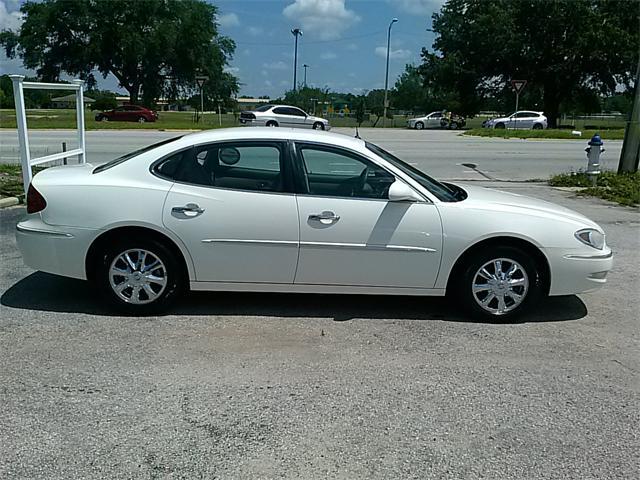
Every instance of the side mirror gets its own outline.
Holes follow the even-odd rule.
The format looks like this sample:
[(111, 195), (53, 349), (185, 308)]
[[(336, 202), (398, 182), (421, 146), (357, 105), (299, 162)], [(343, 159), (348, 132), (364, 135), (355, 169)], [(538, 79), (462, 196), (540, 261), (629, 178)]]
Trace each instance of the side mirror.
[(423, 200), (413, 189), (404, 183), (400, 181), (396, 180), (389, 188), (388, 197), (389, 201), (394, 202), (408, 201), (411, 202), (419, 202)]

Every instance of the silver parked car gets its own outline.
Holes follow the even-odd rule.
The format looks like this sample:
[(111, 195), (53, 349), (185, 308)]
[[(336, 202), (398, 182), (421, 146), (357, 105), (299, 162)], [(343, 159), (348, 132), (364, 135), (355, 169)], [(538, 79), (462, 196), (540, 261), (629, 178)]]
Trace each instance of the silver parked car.
[(310, 115), (296, 107), (284, 105), (263, 105), (251, 111), (245, 111), (241, 112), (239, 120), (241, 124), (255, 126), (305, 128), (320, 130), (330, 130), (330, 126), (329, 121), (323, 118)]
[(437, 128), (441, 128), (441, 123), (444, 117), (443, 111), (435, 111), (437, 112), (432, 112), (427, 115), (423, 117), (414, 118), (407, 120), (407, 127), (414, 129)]
[(547, 118), (542, 112), (528, 111), (518, 111), (508, 116), (488, 120), (482, 123), (484, 128), (505, 129), (503, 128), (514, 129), (547, 129)]

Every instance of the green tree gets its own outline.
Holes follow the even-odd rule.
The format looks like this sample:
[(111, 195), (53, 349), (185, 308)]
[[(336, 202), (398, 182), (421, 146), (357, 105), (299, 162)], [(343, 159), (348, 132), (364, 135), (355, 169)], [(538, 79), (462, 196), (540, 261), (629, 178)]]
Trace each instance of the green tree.
[(95, 100), (90, 106), (90, 110), (95, 110), (104, 111), (113, 109), (117, 107), (116, 94), (110, 91), (106, 90), (91, 90), (86, 92), (86, 96), (94, 99)]
[(579, 94), (586, 102), (593, 99), (590, 93), (613, 93), (619, 84), (631, 88), (633, 74), (638, 57), (639, 31), (639, 8), (630, 8), (627, 0), (449, 0), (433, 18), (433, 29), (436, 34), (433, 51), (422, 49), (423, 65), (419, 68), (426, 86), (449, 101), (448, 108), (467, 114), (476, 113), (487, 97), (504, 95), (508, 92), (510, 79), (524, 79), (528, 81), (527, 90), (540, 91), (542, 98), (542, 106), (549, 119), (550, 126), (555, 126), (561, 104)]
[(91, 71), (97, 70), (105, 77), (112, 73), (129, 93), (132, 102), (138, 102), (140, 97), (146, 105), (152, 105), (162, 94), (172, 98), (187, 96), (196, 90), (195, 78), (196, 72), (210, 77), (204, 87), (206, 95), (213, 97), (228, 97), (239, 89), (236, 78), (223, 70), (235, 49), (234, 41), (218, 34), (216, 20), (217, 8), (202, 0), (45, 0), (41, 2), (28, 1), (20, 7), (25, 19), (18, 32), (2, 31), (0, 41), (9, 57), (20, 55), (26, 68), (35, 69), (42, 80), (57, 81), (63, 72), (86, 79), (90, 89), (96, 82)]
[(429, 98), (429, 90), (423, 85), (423, 80), (416, 66), (409, 64), (405, 66), (405, 70), (396, 81), (394, 90), (390, 92), (392, 101), (396, 108), (403, 110), (415, 112), (427, 110), (430, 103)]

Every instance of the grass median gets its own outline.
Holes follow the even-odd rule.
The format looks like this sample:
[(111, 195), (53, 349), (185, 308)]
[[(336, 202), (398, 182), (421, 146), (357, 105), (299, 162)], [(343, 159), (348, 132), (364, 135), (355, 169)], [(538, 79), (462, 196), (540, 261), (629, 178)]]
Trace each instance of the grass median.
[(594, 196), (628, 206), (636, 206), (640, 205), (640, 172), (619, 174), (615, 172), (606, 171), (598, 175), (596, 186), (592, 186), (592, 180), (583, 172), (562, 174), (553, 176), (549, 181), (549, 185), (559, 187), (584, 187), (576, 193), (580, 195)]
[(582, 136), (573, 135), (570, 130), (549, 129), (543, 130), (515, 130), (482, 128), (475, 128), (464, 132), (464, 135), (487, 137), (509, 138), (530, 139), (589, 139), (596, 133), (600, 135), (603, 140), (622, 140), (624, 137), (624, 128), (617, 129), (595, 130), (582, 130)]

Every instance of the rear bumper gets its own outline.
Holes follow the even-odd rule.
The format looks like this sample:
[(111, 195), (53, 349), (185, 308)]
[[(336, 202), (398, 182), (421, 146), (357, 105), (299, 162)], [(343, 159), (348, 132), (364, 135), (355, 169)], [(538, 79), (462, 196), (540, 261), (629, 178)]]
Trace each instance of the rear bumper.
[(16, 240), (25, 264), (33, 269), (45, 272), (80, 279), (86, 279), (85, 260), (89, 246), (99, 234), (99, 230), (52, 226), (44, 223), (37, 214), (18, 223), (16, 227)]
[(602, 252), (594, 249), (589, 252), (582, 251), (569, 252), (565, 250), (553, 249), (546, 251), (551, 269), (551, 278), (550, 295), (566, 295), (591, 292), (601, 288), (606, 282), (606, 276), (613, 266), (613, 255), (610, 248), (606, 247)]

